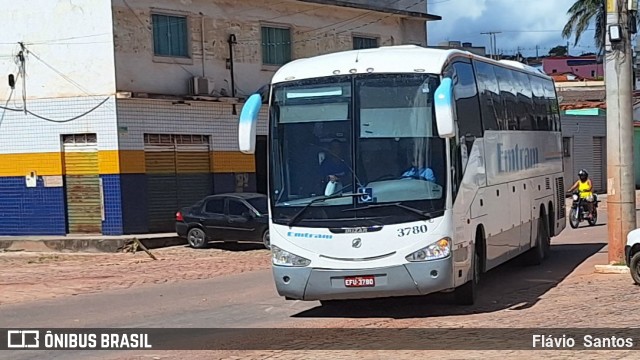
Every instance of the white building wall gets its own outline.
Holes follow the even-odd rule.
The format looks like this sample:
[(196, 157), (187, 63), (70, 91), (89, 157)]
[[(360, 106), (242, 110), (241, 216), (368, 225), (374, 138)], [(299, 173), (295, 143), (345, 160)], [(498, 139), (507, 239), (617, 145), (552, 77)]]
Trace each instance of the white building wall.
[[(60, 152), (62, 149), (61, 134), (72, 134), (93, 133), (97, 134), (98, 150), (118, 150), (118, 144), (116, 120), (115, 96), (106, 96), (101, 98), (95, 97), (81, 97), (42, 99), (28, 100), (27, 105), (29, 110), (36, 114), (48, 117), (50, 121), (40, 119), (22, 112), (6, 111), (3, 117), (3, 110), (0, 108), (0, 119), (4, 118), (0, 124), (0, 154)], [(76, 120), (65, 122), (59, 122), (85, 113), (86, 115)], [(16, 105), (12, 100), (8, 106), (20, 105), (16, 99)], [(107, 101), (100, 105), (105, 100)]]
[[(10, 90), (6, 81), (8, 73), (17, 74), (18, 70), (15, 57), (21, 49), (18, 43), (23, 42), (29, 51), (26, 55), (26, 71), (27, 99), (68, 97), (92, 95), (112, 95), (115, 91), (115, 83), (111, 0), (79, 0), (69, 1), (35, 0), (24, 1), (0, 0), (3, 20), (0, 29), (0, 68), (2, 79), (0, 86), (0, 100), (7, 100)], [(19, 85), (16, 90), (19, 95), (22, 90)]]
[[(172, 100), (140, 99), (118, 99), (118, 118), (120, 130), (120, 150), (144, 150), (144, 133), (156, 134), (209, 135), (211, 143), (210, 147), (212, 151), (238, 151), (238, 114), (234, 115), (232, 105), (218, 102), (193, 101), (174, 105)], [(267, 135), (267, 112), (266, 107), (262, 110), (257, 130), (257, 135)], [(241, 105), (236, 105), (237, 113), (241, 112)]]
[[(188, 81), (191, 76), (203, 76), (203, 50), (202, 43), (204, 39), (204, 75), (212, 79), (214, 94), (220, 94), (223, 88), (227, 94), (231, 94), (231, 75), (225, 64), (229, 54), (229, 34), (236, 34), (237, 43), (234, 47), (235, 76), (237, 95), (247, 95), (269, 82), (277, 68), (262, 65), (261, 24), (291, 27), (292, 57), (296, 59), (320, 54), (353, 49), (353, 36), (379, 37), (379, 46), (406, 44), (426, 44), (424, 20), (403, 18), (396, 15), (352, 8), (324, 5), (291, 0), (192, 0), (188, 1), (154, 0), (127, 0), (129, 7), (121, 0), (113, 0), (115, 36), (117, 84), (118, 91), (181, 95), (188, 94)], [(154, 57), (151, 12), (188, 16), (191, 59), (169, 58), (162, 59)], [(204, 33), (201, 27), (204, 19)]]
[[(97, 133), (100, 150), (117, 150), (117, 132), (115, 104), (115, 80), (111, 0), (85, 0), (63, 1), (41, 0), (20, 1), (0, 0), (3, 16), (3, 24), (0, 29), (0, 105), (13, 109), (22, 109), (26, 106), (30, 113), (0, 109), (0, 154), (19, 153), (61, 152), (61, 134), (82, 133)], [(20, 41), (25, 45), (24, 77), (19, 78), (14, 90), (9, 87), (6, 79), (9, 73), (18, 76), (20, 63), (17, 56), (21, 50)], [(80, 119), (59, 123), (84, 114)], [(39, 119), (34, 114), (51, 120)]]

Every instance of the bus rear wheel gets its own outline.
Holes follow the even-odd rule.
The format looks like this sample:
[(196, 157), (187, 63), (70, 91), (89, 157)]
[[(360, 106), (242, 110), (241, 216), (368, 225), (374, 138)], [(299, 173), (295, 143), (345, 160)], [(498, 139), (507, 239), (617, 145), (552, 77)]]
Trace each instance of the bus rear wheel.
[(550, 239), (548, 227), (546, 223), (546, 218), (544, 213), (542, 213), (538, 221), (538, 227), (535, 247), (529, 250), (525, 255), (525, 261), (526, 265), (534, 266), (535, 265), (540, 265), (543, 261), (549, 254), (550, 248)]
[(480, 280), (481, 266), (480, 256), (479, 255), (477, 247), (473, 252), (472, 265), (472, 279), (463, 285), (459, 287), (454, 290), (454, 294), (455, 302), (459, 305), (473, 305), (477, 297), (477, 288)]

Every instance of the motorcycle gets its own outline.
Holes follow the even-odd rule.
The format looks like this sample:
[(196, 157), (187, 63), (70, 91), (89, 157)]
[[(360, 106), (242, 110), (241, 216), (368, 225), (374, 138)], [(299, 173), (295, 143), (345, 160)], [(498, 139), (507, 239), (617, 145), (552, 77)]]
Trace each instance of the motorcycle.
[(591, 213), (590, 214), (587, 208), (587, 201), (580, 197), (580, 192), (574, 192), (572, 195), (572, 200), (573, 200), (570, 212), (570, 220), (569, 218), (570, 226), (574, 229), (576, 229), (582, 221), (587, 220), (590, 226), (596, 225), (597, 221), (597, 209), (599, 201), (596, 194), (593, 194), (594, 199)]

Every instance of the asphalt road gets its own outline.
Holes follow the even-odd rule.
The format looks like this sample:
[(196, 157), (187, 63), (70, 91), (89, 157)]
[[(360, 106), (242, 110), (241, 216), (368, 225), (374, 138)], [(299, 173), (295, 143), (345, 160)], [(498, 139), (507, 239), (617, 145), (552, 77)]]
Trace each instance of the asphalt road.
[[(101, 328), (110, 327), (214, 328), (229, 327), (330, 327), (332, 323), (357, 319), (375, 321), (384, 318), (392, 323), (407, 319), (452, 318), (458, 325), (468, 319), (474, 324), (476, 315), (487, 315), (517, 306), (520, 310), (531, 308), (544, 298), (546, 293), (568, 279), (592, 275), (594, 264), (606, 263), (606, 225), (574, 229), (568, 228), (552, 242), (552, 257), (539, 267), (524, 267), (513, 261), (489, 272), (483, 279), (480, 296), (476, 305), (468, 307), (450, 305), (448, 294), (440, 294), (421, 298), (387, 299), (362, 302), (339, 308), (322, 308), (318, 302), (286, 301), (277, 295), (270, 271), (266, 270), (220, 277), (208, 280), (198, 280), (105, 292), (0, 307), (0, 319), (4, 328), (47, 327)], [(60, 352), (47, 353), (46, 358), (60, 358), (69, 359), (107, 356), (109, 352), (100, 353), (79, 351), (70, 353)], [(20, 359), (42, 359), (43, 353), (18, 351), (1, 354), (3, 358)], [(600, 218), (603, 223), (606, 219), (606, 213), (601, 212)], [(480, 327), (493, 325), (488, 322)]]

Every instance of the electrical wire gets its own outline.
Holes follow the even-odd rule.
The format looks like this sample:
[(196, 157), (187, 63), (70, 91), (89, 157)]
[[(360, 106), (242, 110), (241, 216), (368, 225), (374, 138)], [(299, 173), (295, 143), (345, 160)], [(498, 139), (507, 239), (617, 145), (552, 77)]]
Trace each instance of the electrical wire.
[(8, 109), (7, 107), (12, 97), (14, 92), (14, 88), (12, 88), (10, 92), (9, 96), (3, 108), (2, 116), (0, 118), (0, 129), (1, 127), (5, 117), (6, 112)]
[(88, 115), (96, 110), (100, 107), (110, 99), (110, 97), (107, 97), (95, 106), (89, 110), (81, 114), (68, 119), (61, 120), (53, 119), (40, 115), (29, 110), (11, 108), (4, 106), (0, 106), (0, 108), (6, 111), (10, 111), (19, 112), (26, 111), (26, 113), (42, 120), (55, 123), (65, 123), (77, 120)]
[(46, 62), (21, 43), (20, 42), (21, 50), (16, 57), (16, 61), (18, 62), (18, 75), (16, 78), (16, 82), (21, 76), (23, 81), (22, 91), (23, 101), (23, 108), (13, 108), (7, 107), (10, 101), (14, 91), (13, 87), (5, 105), (0, 107), (3, 111), (2, 120), (3, 120), (7, 111), (21, 112), (23, 111), (27, 114), (42, 120), (55, 123), (66, 123), (77, 120), (88, 115), (106, 103), (111, 98), (108, 96), (89, 110), (79, 115), (66, 119), (54, 119), (35, 113), (28, 109), (26, 105), (27, 99), (25, 79), (26, 81), (26, 73), (25, 64), (26, 62), (25, 53), (35, 58), (63, 78), (84, 92), (88, 94), (82, 87), (82, 86), (65, 75)]
[[(81, 91), (89, 97), (97, 98), (97, 96), (91, 94), (88, 90), (78, 83), (60, 71), (55, 68), (44, 60), (31, 50), (29, 48), (25, 48), (28, 53), (58, 75), (62, 78)], [(108, 104), (109, 108), (114, 111), (117, 110), (110, 104)]]

